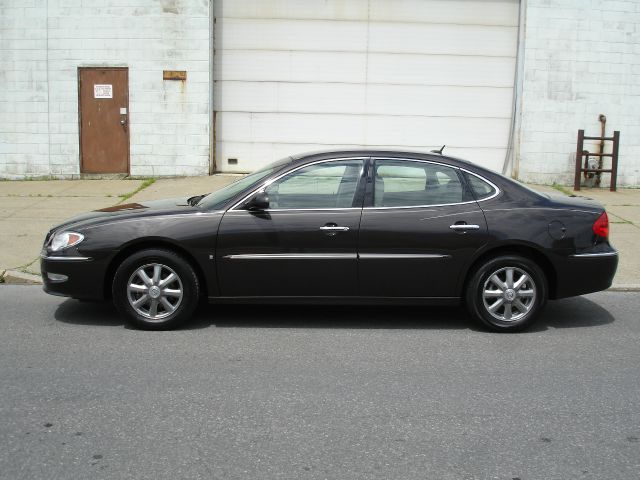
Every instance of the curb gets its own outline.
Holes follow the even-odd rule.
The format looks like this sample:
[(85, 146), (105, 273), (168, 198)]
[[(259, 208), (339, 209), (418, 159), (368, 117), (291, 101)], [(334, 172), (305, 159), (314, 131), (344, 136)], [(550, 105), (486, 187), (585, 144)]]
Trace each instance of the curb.
[(4, 284), (23, 285), (42, 285), (42, 279), (40, 275), (36, 275), (13, 270), (5, 270), (0, 276)]
[(640, 285), (636, 284), (631, 284), (627, 285), (614, 285), (605, 291), (624, 292), (633, 292), (640, 291)]

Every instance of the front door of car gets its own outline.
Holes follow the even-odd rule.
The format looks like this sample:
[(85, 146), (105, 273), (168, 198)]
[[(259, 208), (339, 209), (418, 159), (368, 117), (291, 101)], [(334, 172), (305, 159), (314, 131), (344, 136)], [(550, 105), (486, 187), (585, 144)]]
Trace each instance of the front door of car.
[(365, 158), (327, 160), (300, 167), (283, 175), (263, 189), (269, 199), (268, 208), (253, 210), (249, 205), (251, 198), (226, 212), (219, 228), (216, 253), (216, 261), (221, 295), (227, 297), (296, 297), (353, 296), (357, 291), (357, 241), (364, 194), (363, 170)]
[(359, 262), (360, 296), (412, 297), (452, 297), (458, 295), (457, 286), (462, 270), (474, 253), (487, 242), (487, 227), (483, 212), (464, 186), (462, 176), (457, 168), (428, 161), (374, 158), (367, 179), (367, 197), (362, 217), (359, 240)]

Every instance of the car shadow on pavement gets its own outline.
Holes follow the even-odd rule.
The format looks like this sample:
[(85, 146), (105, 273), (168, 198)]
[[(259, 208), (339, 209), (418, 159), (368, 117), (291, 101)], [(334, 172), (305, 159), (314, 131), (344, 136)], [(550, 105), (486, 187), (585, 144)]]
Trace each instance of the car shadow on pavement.
[(612, 323), (616, 320), (611, 313), (600, 305), (586, 297), (581, 296), (552, 301), (549, 301), (545, 309), (538, 320), (529, 331), (539, 331), (551, 328), (557, 329), (568, 328), (594, 327)]
[(329, 305), (212, 305), (202, 307), (197, 316), (186, 328), (201, 328), (210, 325), (220, 328), (328, 328), (353, 329), (468, 329), (472, 323), (462, 307), (375, 306)]
[[(219, 328), (329, 328), (352, 329), (436, 329), (485, 331), (473, 321), (462, 307), (404, 306), (278, 305), (227, 305), (204, 305), (199, 308), (193, 320), (182, 328), (186, 330), (214, 327)], [(584, 297), (578, 297), (550, 302), (535, 324), (523, 334), (558, 328), (579, 328), (605, 325), (613, 322), (614, 318), (608, 311), (596, 303)], [(88, 303), (69, 299), (61, 303), (55, 311), (55, 317), (58, 321), (70, 324), (104, 326), (128, 326), (110, 303)]]
[(67, 299), (59, 304), (54, 314), (55, 319), (64, 323), (79, 325), (106, 326), (122, 326), (125, 324), (124, 319), (120, 316), (111, 302), (94, 302), (80, 301), (73, 299)]

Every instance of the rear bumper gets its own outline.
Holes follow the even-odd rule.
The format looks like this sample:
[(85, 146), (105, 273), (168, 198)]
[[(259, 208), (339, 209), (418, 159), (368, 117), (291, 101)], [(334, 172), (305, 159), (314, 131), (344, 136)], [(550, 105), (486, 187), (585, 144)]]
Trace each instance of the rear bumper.
[(618, 261), (618, 252), (612, 248), (610, 250), (588, 253), (583, 253), (571, 255), (567, 257), (561, 268), (558, 269), (558, 273), (556, 294), (555, 298), (563, 298), (591, 293), (604, 290), (611, 286), (617, 269)]
[(59, 257), (43, 255), (40, 263), (43, 282), (43, 290), (48, 294), (91, 300), (104, 300), (104, 281), (107, 264), (106, 260), (97, 260), (87, 257)]

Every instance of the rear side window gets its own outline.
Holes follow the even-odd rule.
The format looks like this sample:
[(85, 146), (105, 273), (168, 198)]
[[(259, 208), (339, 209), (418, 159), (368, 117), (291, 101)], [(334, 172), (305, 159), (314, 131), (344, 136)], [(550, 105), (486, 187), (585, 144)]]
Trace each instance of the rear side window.
[(496, 190), (494, 187), (479, 177), (472, 174), (467, 174), (467, 178), (470, 185), (473, 191), (476, 200), (482, 200), (490, 197), (495, 194)]
[(394, 207), (449, 204), (462, 202), (464, 193), (460, 179), (456, 170), (446, 166), (423, 162), (404, 160), (375, 160), (374, 207)]

